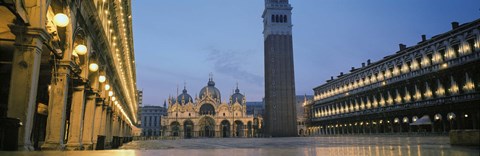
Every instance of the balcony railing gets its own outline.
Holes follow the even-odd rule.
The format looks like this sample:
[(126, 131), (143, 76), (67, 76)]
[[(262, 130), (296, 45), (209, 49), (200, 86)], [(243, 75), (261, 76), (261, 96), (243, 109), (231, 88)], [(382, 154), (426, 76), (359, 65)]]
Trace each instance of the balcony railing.
[[(343, 97), (350, 96), (367, 91), (386, 86), (382, 84), (384, 81), (387, 85), (392, 84), (409, 79), (422, 76), (424, 75), (434, 73), (446, 69), (463, 65), (480, 59), (480, 53), (477, 51), (467, 55), (462, 56), (449, 60), (445, 61), (442, 63), (431, 65), (427, 67), (423, 67), (420, 69), (399, 75), (383, 81), (378, 81), (374, 83), (345, 92), (330, 97), (315, 101), (315, 104), (327, 103)], [(441, 68), (445, 64), (448, 66), (445, 68)], [(350, 93), (346, 96), (345, 93)]]
[(312, 118), (312, 121), (322, 121), (331, 120), (350, 117), (358, 116), (373, 115), (371, 114), (385, 113), (406, 110), (411, 109), (415, 109), (428, 107), (435, 106), (445, 105), (457, 103), (472, 101), (476, 100), (480, 100), (480, 93), (466, 93), (464, 94), (445, 97), (426, 100), (413, 102), (402, 104), (398, 104), (390, 106), (381, 107), (353, 112), (322, 117)]

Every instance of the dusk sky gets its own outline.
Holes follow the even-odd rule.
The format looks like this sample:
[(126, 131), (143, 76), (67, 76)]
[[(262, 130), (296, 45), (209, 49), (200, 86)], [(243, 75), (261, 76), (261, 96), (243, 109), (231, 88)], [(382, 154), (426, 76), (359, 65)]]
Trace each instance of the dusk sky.
[[(180, 94), (185, 82), (189, 94), (193, 97), (207, 84), (209, 73), (212, 73), (217, 87), (221, 92), (223, 101), (227, 100), (238, 82), (240, 91), (246, 94), (247, 101), (260, 101), (264, 95), (263, 31), (262, 15), (264, 8), (264, 0), (161, 0), (147, 1), (133, 0), (132, 4), (135, 54), (137, 73), (137, 87), (144, 91), (143, 105), (162, 105), (169, 95), (176, 96), (178, 85)], [(332, 76), (337, 76), (341, 72), (347, 73), (352, 66), (358, 67), (369, 58), (374, 62), (398, 51), (398, 44), (402, 43), (411, 46), (420, 41), (422, 33), (430, 37), (451, 30), (451, 22), (457, 21), (461, 24), (480, 18), (480, 0), (404, 0), (398, 1), (348, 0), (290, 0), (293, 9), (292, 13), (296, 91), (297, 95), (313, 94), (313, 88), (322, 84)]]

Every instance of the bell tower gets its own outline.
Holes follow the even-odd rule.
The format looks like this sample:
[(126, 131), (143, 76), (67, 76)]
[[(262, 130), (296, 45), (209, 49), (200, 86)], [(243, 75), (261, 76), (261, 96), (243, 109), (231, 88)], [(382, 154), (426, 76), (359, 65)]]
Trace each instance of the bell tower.
[(296, 107), (294, 70), (292, 36), (292, 23), (291, 12), (292, 8), (288, 0), (265, 0), (265, 9), (262, 16), (264, 25), (264, 31), (263, 29), (264, 39), (265, 91), (265, 104), (266, 108), (265, 117), (265, 131), (268, 136), (277, 137), (286, 137), (297, 136), (296, 113)]

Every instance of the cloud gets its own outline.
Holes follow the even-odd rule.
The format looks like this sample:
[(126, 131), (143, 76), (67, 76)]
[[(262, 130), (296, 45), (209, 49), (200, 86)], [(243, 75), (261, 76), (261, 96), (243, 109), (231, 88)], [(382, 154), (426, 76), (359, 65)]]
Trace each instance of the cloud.
[(247, 57), (248, 57), (247, 52), (224, 51), (218, 49), (214, 47), (207, 48), (208, 54), (207, 61), (213, 62), (215, 72), (223, 74), (231, 77), (240, 79), (246, 82), (254, 84), (262, 88), (264, 80), (263, 77), (248, 71), (242, 68), (242, 63), (248, 63), (243, 60), (248, 60)]

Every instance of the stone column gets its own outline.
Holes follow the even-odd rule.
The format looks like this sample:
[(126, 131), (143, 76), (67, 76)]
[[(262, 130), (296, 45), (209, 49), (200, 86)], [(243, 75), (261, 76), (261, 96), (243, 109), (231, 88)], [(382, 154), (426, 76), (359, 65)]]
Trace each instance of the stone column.
[(85, 89), (83, 85), (79, 86), (76, 86), (74, 89), (72, 99), (70, 114), (70, 125), (69, 130), (68, 141), (66, 147), (67, 150), (80, 150), (83, 148), (82, 141), (82, 136), (84, 111), (85, 101), (85, 93), (84, 89)]
[(101, 117), (102, 119), (100, 123), (99, 135), (103, 137), (103, 140), (100, 140), (103, 142), (97, 142), (97, 144), (103, 145), (98, 149), (105, 149), (107, 141), (107, 133), (108, 129), (109, 113), (108, 101), (107, 101), (101, 106), (102, 110), (102, 117)]
[[(96, 112), (95, 114), (96, 108), (96, 94), (92, 93), (88, 93), (87, 102), (86, 101), (85, 112), (83, 130), (82, 140), (83, 148), (87, 150), (92, 150), (93, 148), (93, 142), (95, 126), (95, 118)], [(95, 135), (95, 139), (96, 141), (96, 137)]]
[(118, 136), (120, 139), (120, 146), (123, 144), (125, 135), (124, 136), (125, 131), (124, 130), (125, 126), (125, 122), (123, 121), (123, 117), (121, 117), (119, 121), (119, 131)]
[(52, 82), (51, 87), (48, 108), (48, 113), (46, 129), (46, 133), (45, 142), (42, 146), (42, 150), (59, 150), (63, 149), (64, 143), (65, 134), (65, 130), (66, 110), (69, 84), (70, 66), (70, 61), (61, 61), (60, 64), (56, 70), (57, 71), (56, 75), (58, 76), (52, 78)]
[(118, 129), (117, 136), (119, 137), (123, 137), (123, 132), (124, 134), (123, 130), (124, 126), (123, 128), (123, 117), (119, 117), (118, 124)]
[(99, 135), (102, 135), (106, 137), (107, 135), (107, 127), (109, 126), (107, 126), (109, 118), (108, 120), (108, 105), (107, 103), (109, 102), (105, 102), (101, 107), (102, 107), (102, 119), (100, 123), (101, 124), (100, 129)]
[(94, 116), (94, 124), (93, 129), (94, 129), (92, 138), (93, 148), (95, 148), (97, 144), (98, 139), (97, 141), (99, 135), (103, 135), (103, 132), (104, 124), (102, 124), (103, 120), (105, 120), (104, 113), (105, 112), (102, 105), (103, 105), (103, 101), (101, 98), (97, 98), (96, 101)]
[(105, 142), (106, 148), (111, 148), (112, 132), (112, 122), (113, 124), (112, 119), (113, 121), (112, 114), (112, 109), (109, 105), (107, 108), (106, 126), (105, 131), (106, 129), (105, 135), (106, 133), (106, 144)]
[(106, 111), (105, 109), (106, 113), (105, 120), (104, 119), (105, 124), (104, 133), (105, 137), (105, 141), (104, 143), (106, 149), (107, 147), (108, 142), (109, 144), (109, 138), (110, 122), (111, 118), (110, 115), (111, 111), (109, 107), (107, 105)]
[(112, 121), (112, 131), (111, 129), (112, 137), (112, 143), (114, 147), (112, 148), (116, 148), (118, 139), (117, 136), (118, 138), (118, 116), (116, 112), (117, 112), (116, 107), (115, 109), (112, 114), (113, 114)]
[(12, 70), (10, 82), (7, 116), (11, 118), (19, 118), (23, 125), (19, 130), (18, 145), (20, 146), (19, 150), (34, 150), (30, 138), (33, 126), (34, 115), (35, 111), (38, 82), (39, 76), (43, 42), (49, 40), (50, 36), (44, 29), (38, 28), (28, 28), (24, 26), (10, 25), (9, 27), (16, 36), (15, 47), (12, 63)]

